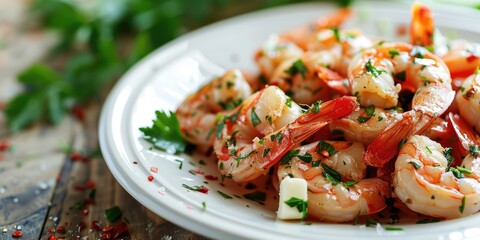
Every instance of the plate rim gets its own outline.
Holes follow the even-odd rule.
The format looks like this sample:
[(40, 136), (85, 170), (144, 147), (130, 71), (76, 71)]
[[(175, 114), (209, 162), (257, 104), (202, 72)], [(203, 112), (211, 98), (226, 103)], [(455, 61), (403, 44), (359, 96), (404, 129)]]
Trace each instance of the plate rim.
[[(211, 233), (212, 225), (202, 221), (187, 217), (179, 211), (174, 211), (170, 208), (163, 207), (159, 208), (151, 207), (159, 205), (149, 198), (139, 198), (143, 195), (130, 186), (136, 184), (128, 183), (124, 177), (119, 174), (124, 171), (116, 165), (114, 158), (115, 152), (110, 145), (107, 137), (109, 133), (108, 128), (109, 113), (113, 112), (113, 103), (118, 99), (120, 92), (133, 76), (144, 68), (150, 63), (164, 55), (173, 54), (163, 58), (162, 63), (177, 56), (182, 52), (172, 53), (172, 48), (178, 47), (180, 52), (182, 47), (186, 50), (188, 49), (188, 39), (198, 35), (201, 35), (214, 29), (222, 27), (241, 20), (245, 18), (253, 18), (264, 15), (271, 14), (277, 14), (286, 9), (323, 6), (327, 5), (331, 7), (336, 6), (332, 3), (318, 2), (316, 3), (304, 3), (287, 5), (273, 8), (255, 11), (230, 18), (211, 24), (188, 33), (168, 43), (152, 52), (127, 71), (115, 85), (109, 94), (105, 102), (100, 115), (98, 136), (100, 147), (106, 163), (113, 176), (130, 195), (144, 206), (167, 220), (172, 222), (182, 227), (205, 236), (222, 239), (254, 237), (257, 232), (253, 229), (247, 228), (249, 234), (245, 236), (245, 232), (240, 231), (232, 232), (220, 227), (213, 227), (215, 231)], [(264, 231), (258, 231), (263, 236), (279, 238), (283, 236), (279, 236), (273, 232), (266, 236)], [(138, 83), (134, 88), (141, 87)], [(377, 237), (387, 237), (385, 235)], [(397, 237), (407, 237), (404, 235)]]

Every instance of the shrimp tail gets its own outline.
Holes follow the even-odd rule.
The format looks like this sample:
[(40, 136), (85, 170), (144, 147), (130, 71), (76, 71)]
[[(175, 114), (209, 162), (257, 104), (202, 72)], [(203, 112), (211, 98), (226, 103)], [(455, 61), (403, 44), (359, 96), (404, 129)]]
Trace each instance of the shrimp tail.
[(410, 34), (411, 44), (416, 45), (425, 46), (429, 46), (433, 45), (434, 27), (434, 22), (433, 17), (429, 8), (428, 7), (417, 2), (412, 5), (412, 17), (410, 27)]
[(319, 122), (324, 121), (331, 121), (345, 116), (356, 110), (359, 106), (358, 102), (357, 102), (355, 97), (348, 97), (344, 96), (324, 103), (320, 105), (320, 111), (315, 111), (311, 110), (310, 112), (304, 115), (299, 117), (293, 124), (303, 124), (308, 123), (314, 121)]
[(296, 120), (285, 127), (266, 136), (265, 139), (273, 139), (281, 137), (279, 144), (268, 145), (270, 149), (269, 152), (259, 166), (263, 168), (267, 168), (272, 166), (293, 147), (297, 144), (303, 141), (325, 126), (333, 120), (346, 116), (353, 112), (359, 106), (355, 98), (351, 97), (342, 97), (323, 103), (320, 107), (319, 111), (312, 111), (296, 119)]
[(368, 165), (376, 167), (381, 167), (396, 156), (401, 146), (409, 136), (411, 136), (415, 129), (415, 116), (411, 114), (404, 114), (402, 119), (398, 121), (391, 125), (380, 134), (374, 140), (368, 147), (364, 155), (363, 162)]
[(458, 142), (461, 147), (461, 156), (466, 155), (467, 151), (469, 150), (469, 146), (471, 146), (480, 145), (480, 136), (474, 132), (472, 128), (470, 127), (469, 126), (463, 118), (457, 114), (449, 113), (448, 118), (448, 120), (454, 130), (455, 133), (459, 141), (460, 142)]
[(317, 66), (316, 69), (316, 74), (318, 78), (326, 84), (332, 89), (343, 95), (351, 95), (351, 89), (350, 89), (348, 80), (337, 73), (336, 72), (329, 69), (321, 66)]

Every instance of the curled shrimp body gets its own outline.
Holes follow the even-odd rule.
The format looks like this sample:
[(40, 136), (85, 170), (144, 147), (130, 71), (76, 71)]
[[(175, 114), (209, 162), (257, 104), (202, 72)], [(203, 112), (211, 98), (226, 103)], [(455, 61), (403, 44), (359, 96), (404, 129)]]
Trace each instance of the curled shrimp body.
[(267, 79), (271, 78), (274, 71), (281, 63), (287, 60), (300, 58), (303, 54), (303, 50), (291, 42), (279, 40), (281, 39), (275, 35), (268, 38), (268, 39), (255, 54), (255, 60), (259, 67), (262, 75), (264, 77)]
[[(301, 58), (293, 58), (283, 61), (274, 71), (270, 80), (270, 84), (278, 86), (280, 88), (291, 96), (293, 100), (301, 104), (310, 104), (319, 100), (325, 101), (331, 99), (332, 92), (326, 81), (323, 81), (322, 78), (337, 79), (342, 79), (342, 77), (335, 75), (331, 77), (333, 71), (325, 70), (324, 66), (328, 65), (332, 59), (321, 54), (309, 52), (301, 56)], [(328, 71), (329, 76), (324, 77), (324, 73)]]
[(466, 79), (463, 83), (461, 88), (457, 93), (455, 100), (457, 104), (459, 113), (469, 124), (475, 128), (477, 132), (480, 132), (480, 74), (477, 72), (472, 75)]
[(450, 70), (452, 78), (465, 78), (472, 74), (479, 65), (480, 67), (480, 44), (458, 39), (448, 42), (440, 37), (436, 38), (434, 42), (435, 27), (433, 18), (430, 8), (417, 2), (412, 5), (412, 16), (410, 28), (411, 44), (416, 45), (424, 46), (428, 47), (443, 60)]
[(402, 88), (415, 92), (412, 101), (412, 110), (403, 113), (401, 119), (392, 124), (373, 140), (367, 149), (364, 160), (368, 165), (380, 167), (394, 157), (398, 151), (398, 143), (411, 136), (428, 128), (438, 116), (445, 112), (453, 101), (455, 93), (452, 89), (449, 71), (443, 62), (438, 57), (422, 48), (400, 43), (384, 44), (379, 47), (366, 50), (360, 54), (349, 66), (349, 79), (352, 86), (352, 90), (359, 99), (361, 106), (375, 105), (377, 107), (396, 107), (400, 85), (394, 85), (395, 79), (401, 82)]
[(401, 119), (401, 113), (399, 113), (393, 109), (386, 110), (382, 108), (376, 108), (372, 106), (366, 109), (361, 107), (359, 111), (355, 111), (351, 114), (343, 118), (334, 120), (328, 125), (331, 131), (336, 134), (342, 134), (348, 141), (360, 142), (365, 144), (369, 144), (390, 125), (397, 120)]
[(252, 180), (261, 175), (267, 173), (269, 168), (275, 164), (289, 150), (327, 124), (332, 120), (347, 115), (359, 106), (354, 99), (349, 97), (343, 97), (321, 104), (314, 104), (312, 108), (308, 113), (302, 114), (299, 107), (295, 104), (278, 88), (274, 86), (269, 86), (248, 98), (243, 104), (239, 106), (233, 114), (227, 117), (220, 123), (217, 131), (218, 135), (215, 141), (214, 147), (218, 160), (218, 168), (222, 175), (232, 179), (237, 182), (243, 182)]
[[(366, 166), (362, 161), (362, 157), (365, 150), (362, 143), (342, 142), (318, 141), (295, 149), (295, 156), (289, 161), (281, 162), (277, 174), (280, 181), (287, 176), (306, 179), (308, 188), (308, 215), (318, 219), (334, 222), (341, 222), (350, 221), (361, 215), (369, 215), (383, 210), (386, 206), (385, 201), (390, 195), (390, 187), (388, 182), (377, 178), (368, 179), (364, 179), (366, 175)], [(329, 146), (329, 151), (322, 150), (325, 146)], [(335, 149), (333, 153), (331, 149)]]
[[(444, 155), (444, 148), (439, 144), (424, 136), (414, 135), (408, 139), (401, 149), (395, 164), (394, 178), (393, 183), (395, 195), (410, 209), (416, 212), (434, 217), (451, 218), (456, 218), (473, 214), (480, 210), (480, 186), (479, 169), (480, 159), (467, 156), (462, 163), (461, 173), (457, 168), (456, 171), (449, 170), (449, 164), (447, 159)], [(458, 172), (455, 176), (454, 172)]]
[(179, 121), (180, 129), (183, 137), (188, 141), (195, 144), (209, 146), (213, 146), (214, 136), (213, 131), (215, 130), (217, 118), (217, 113), (225, 110), (232, 109), (238, 105), (251, 94), (251, 89), (248, 83), (238, 69), (228, 70), (222, 77), (214, 79), (195, 93), (187, 97), (177, 110), (176, 115)]

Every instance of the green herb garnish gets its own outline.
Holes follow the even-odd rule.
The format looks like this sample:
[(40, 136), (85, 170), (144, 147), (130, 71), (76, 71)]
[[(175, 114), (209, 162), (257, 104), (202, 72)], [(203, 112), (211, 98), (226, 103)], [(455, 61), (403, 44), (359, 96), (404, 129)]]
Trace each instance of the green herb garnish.
[(108, 222), (112, 223), (121, 218), (122, 214), (120, 207), (116, 206), (113, 207), (105, 210), (104, 215), (104, 216)]
[(179, 125), (178, 120), (176, 116), (173, 112), (169, 111), (168, 112), (162, 111), (155, 111), (156, 119), (154, 119), (151, 127), (144, 127), (139, 129), (144, 135), (144, 139), (152, 143), (154, 147), (164, 151), (174, 150), (175, 153), (179, 153), (186, 152), (188, 144), (183, 138), (181, 134)]
[(304, 219), (308, 216), (307, 215), (308, 202), (302, 199), (294, 197), (291, 197), (289, 200), (285, 201), (285, 205), (286, 204), (290, 207), (296, 207), (299, 212), (302, 213), (302, 219)]
[(288, 69), (284, 71), (292, 76), (299, 73), (300, 75), (301, 73), (302, 78), (305, 78), (306, 74), (307, 72), (308, 74), (308, 69), (300, 58), (293, 63), (289, 69)]

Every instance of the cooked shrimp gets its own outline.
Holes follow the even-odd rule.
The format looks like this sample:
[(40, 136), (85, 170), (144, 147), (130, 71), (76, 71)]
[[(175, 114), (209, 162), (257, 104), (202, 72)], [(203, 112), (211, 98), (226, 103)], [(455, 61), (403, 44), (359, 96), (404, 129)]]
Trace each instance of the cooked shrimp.
[(435, 27), (433, 18), (430, 8), (417, 2), (412, 5), (412, 17), (410, 29), (411, 43), (414, 45), (426, 46), (441, 58), (449, 68), (452, 78), (465, 78), (472, 74), (477, 67), (480, 66), (480, 44), (476, 43), (472, 43), (464, 40), (455, 40), (448, 42), (444, 40), (440, 41), (437, 39), (434, 41)]
[(327, 64), (324, 55), (315, 53), (306, 53), (300, 58), (295, 58), (289, 59), (281, 63), (275, 70), (270, 80), (269, 84), (277, 86), (287, 93), (295, 101), (301, 104), (310, 104), (319, 100), (326, 101), (332, 98), (332, 93), (331, 89), (327, 83), (329, 79), (324, 78), (339, 78), (335, 75), (331, 75), (331, 71), (325, 74), (324, 66)]
[(270, 86), (256, 93), (250, 97), (241, 105), (237, 108), (234, 114), (225, 117), (223, 122), (218, 125), (217, 136), (214, 146), (218, 160), (218, 168), (223, 176), (231, 178), (238, 183), (252, 180), (261, 175), (267, 173), (269, 168), (275, 164), (289, 150), (327, 124), (332, 120), (350, 114), (358, 105), (354, 98), (346, 97), (339, 98), (322, 104), (315, 103), (308, 113), (300, 115), (300, 107), (289, 99), (278, 87)]
[(296, 59), (300, 58), (303, 54), (303, 50), (291, 42), (279, 40), (281, 39), (275, 35), (268, 38), (268, 39), (255, 54), (255, 60), (259, 67), (262, 77), (266, 78), (267, 80), (271, 78), (274, 71), (281, 63), (287, 60), (292, 59)]
[(180, 129), (183, 137), (191, 143), (208, 146), (212, 146), (214, 139), (214, 131), (216, 127), (217, 113), (224, 110), (233, 109), (251, 94), (251, 89), (241, 72), (237, 69), (227, 71), (222, 77), (214, 79), (195, 93), (187, 97), (177, 110), (176, 115), (179, 121)]
[(401, 113), (397, 112), (396, 109), (391, 109), (375, 108), (373, 105), (366, 108), (362, 108), (358, 111), (355, 111), (346, 117), (334, 120), (329, 125), (330, 130), (334, 133), (341, 133), (348, 141), (360, 142), (365, 144), (369, 144), (392, 123), (401, 118)]
[(369, 215), (380, 211), (386, 207), (385, 201), (390, 195), (390, 187), (388, 182), (377, 178), (369, 179), (364, 179), (366, 175), (366, 166), (362, 161), (362, 157), (365, 149), (362, 143), (342, 142), (319, 141), (295, 149), (290, 151), (291, 159), (286, 158), (281, 162), (277, 174), (280, 181), (287, 176), (306, 179), (308, 186), (308, 214), (318, 219), (334, 222), (343, 222), (352, 220), (361, 215)]
[(448, 109), (453, 100), (455, 93), (452, 89), (449, 71), (445, 65), (438, 57), (422, 48), (400, 43), (393, 44), (384, 44), (376, 48), (365, 50), (354, 59), (349, 67), (349, 81), (351, 82), (352, 90), (359, 99), (361, 106), (367, 106), (371, 105), (384, 108), (395, 107), (398, 102), (398, 93), (401, 87), (394, 84), (394, 78), (401, 82), (402, 88), (415, 91), (412, 103), (412, 110), (403, 113), (401, 120), (395, 122), (373, 140), (367, 149), (364, 160), (368, 165), (380, 167), (395, 156), (398, 152), (398, 143), (414, 134), (425, 130), (439, 116)]
[(480, 75), (478, 71), (466, 79), (463, 83), (461, 88), (457, 93), (455, 101), (456, 101), (460, 115), (472, 126), (476, 129), (477, 132), (480, 132)]
[[(480, 146), (480, 137), (468, 124), (462, 117), (457, 114), (449, 113), (448, 116), (448, 122), (451, 126), (454, 131), (455, 136), (457, 137), (456, 146), (453, 146), (455, 160), (457, 160), (458, 156), (463, 157), (467, 155), (472, 150), (476, 151), (478, 150), (476, 146)], [(459, 165), (458, 163), (453, 165)]]
[(412, 210), (419, 213), (435, 217), (450, 218), (456, 218), (473, 214), (480, 210), (480, 167), (480, 159), (467, 156), (462, 163), (463, 168), (449, 168), (449, 163), (445, 155), (445, 149), (439, 144), (424, 136), (414, 135), (408, 139), (401, 149), (395, 164), (394, 178), (393, 182), (395, 195)]
[(433, 17), (429, 8), (426, 6), (416, 1), (412, 6), (411, 12), (410, 33), (411, 45), (428, 46), (433, 46), (434, 42), (433, 40), (435, 28), (434, 23)]
[(329, 29), (337, 29), (350, 17), (351, 13), (351, 9), (347, 8), (343, 8), (332, 14), (328, 16), (321, 17), (311, 24), (297, 28), (282, 34), (280, 37), (283, 40), (294, 43), (298, 46), (305, 50), (309, 50), (309, 45), (310, 45), (312, 41), (313, 43), (317, 33), (322, 30)]

